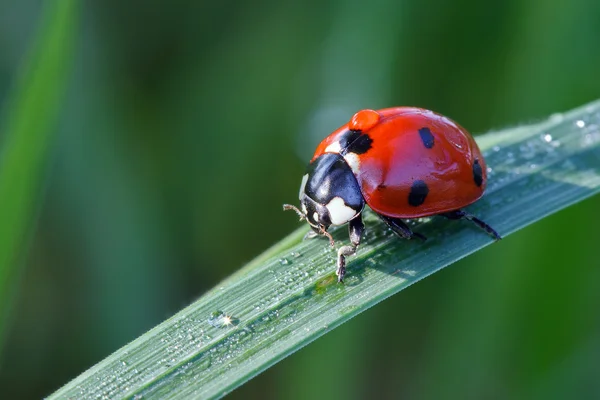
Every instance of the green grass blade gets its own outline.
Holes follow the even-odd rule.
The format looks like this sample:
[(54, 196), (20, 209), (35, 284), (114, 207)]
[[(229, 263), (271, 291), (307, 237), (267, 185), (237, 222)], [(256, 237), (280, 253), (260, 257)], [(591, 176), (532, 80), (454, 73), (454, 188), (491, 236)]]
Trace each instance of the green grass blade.
[[(345, 285), (337, 284), (334, 273), (335, 251), (329, 248), (325, 240), (301, 241), (308, 227), (303, 226), (191, 305), (96, 365), (53, 394), (50, 398), (116, 398), (140, 396), (144, 398), (209, 398), (222, 396), (270, 366), (361, 312), (434, 272), (491, 243), (491, 239), (469, 223), (449, 221), (439, 218), (417, 221), (415, 229), (430, 238), (426, 243), (400, 241), (370, 213), (366, 214), (367, 234), (357, 256), (351, 258)], [(600, 192), (600, 101), (562, 115), (556, 115), (541, 123), (487, 134), (478, 138), (490, 168), (490, 182), (486, 196), (469, 210), (491, 224), (504, 236), (564, 207)], [(223, 326), (221, 312), (233, 316), (236, 326)], [(335, 240), (347, 241), (346, 228), (333, 230)]]
[(51, 143), (66, 81), (68, 68), (71, 63), (77, 2), (73, 0), (56, 0), (47, 4), (36, 42), (27, 60), (25, 68), (12, 92), (2, 116), (2, 128), (0, 136), (0, 246), (0, 348), (5, 332), (12, 296), (18, 283), (20, 260), (19, 256), (24, 249), (24, 245), (34, 218), (49, 147)]

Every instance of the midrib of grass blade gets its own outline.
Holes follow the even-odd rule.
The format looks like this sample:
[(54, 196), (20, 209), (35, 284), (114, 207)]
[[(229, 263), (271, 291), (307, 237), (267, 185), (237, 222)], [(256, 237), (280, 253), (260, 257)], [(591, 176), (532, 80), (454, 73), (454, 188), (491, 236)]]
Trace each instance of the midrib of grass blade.
[[(322, 240), (300, 241), (307, 228), (302, 227), (185, 309), (76, 378), (49, 398), (73, 397), (82, 398), (140, 396), (144, 398), (208, 398), (221, 396), (303, 346), (377, 303), (436, 271), (491, 243), (491, 239), (469, 223), (444, 220), (440, 218), (423, 219), (411, 225), (430, 239), (424, 243), (401, 241), (382, 225), (372, 213), (366, 212), (367, 233), (357, 256), (351, 259), (345, 286), (337, 284), (334, 276), (335, 252)], [(478, 138), (490, 168), (488, 189), (485, 197), (468, 209), (495, 227), (504, 236), (564, 207), (600, 192), (600, 102), (596, 102), (563, 115), (555, 116), (542, 123), (488, 134)], [(210, 325), (208, 321), (216, 310), (226, 313), (239, 320), (236, 327)], [(346, 228), (333, 230), (335, 241), (347, 241)]]
[(0, 146), (0, 349), (1, 349), (11, 306), (11, 299), (18, 285), (19, 269), (23, 261), (20, 257), (27, 241), (28, 233), (34, 220), (48, 151), (51, 143), (67, 77), (67, 71), (72, 59), (77, 0), (57, 0), (46, 3), (41, 28), (37, 36), (36, 42), (25, 64), (25, 68), (14, 87), (2, 116), (2, 132)]

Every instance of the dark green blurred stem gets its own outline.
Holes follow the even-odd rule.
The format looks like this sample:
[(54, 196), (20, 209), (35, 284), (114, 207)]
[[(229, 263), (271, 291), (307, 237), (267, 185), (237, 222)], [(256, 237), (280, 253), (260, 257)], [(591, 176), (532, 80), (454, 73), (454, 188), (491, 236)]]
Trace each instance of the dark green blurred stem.
[(57, 0), (45, 3), (40, 29), (31, 52), (25, 61), (25, 66), (15, 85), (3, 111), (0, 158), (0, 350), (6, 335), (13, 296), (17, 291), (23, 263), (23, 252), (37, 213), (48, 152), (53, 140), (57, 118), (61, 107), (63, 94), (73, 56), (73, 47), (78, 5), (77, 0)]

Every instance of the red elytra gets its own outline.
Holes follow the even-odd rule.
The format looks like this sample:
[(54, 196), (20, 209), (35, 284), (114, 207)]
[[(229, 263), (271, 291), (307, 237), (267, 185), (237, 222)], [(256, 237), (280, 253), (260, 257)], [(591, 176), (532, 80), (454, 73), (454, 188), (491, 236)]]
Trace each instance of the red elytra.
[[(462, 208), (476, 201), (483, 195), (487, 182), (486, 164), (478, 146), (470, 134), (458, 124), (446, 117), (425, 109), (409, 107), (398, 107), (379, 110), (363, 110), (356, 113), (350, 122), (342, 126), (327, 137), (319, 144), (311, 161), (332, 150), (331, 145), (339, 142), (341, 137), (351, 130), (358, 128), (372, 140), (371, 148), (363, 154), (356, 155), (358, 164), (352, 168), (367, 204), (377, 213), (396, 218), (416, 218), (438, 214)], [(408, 200), (413, 185), (416, 180), (425, 182), (428, 191), (422, 204), (410, 204)], [(431, 148), (425, 145), (428, 139), (431, 143)], [(474, 168), (480, 176), (474, 176)]]

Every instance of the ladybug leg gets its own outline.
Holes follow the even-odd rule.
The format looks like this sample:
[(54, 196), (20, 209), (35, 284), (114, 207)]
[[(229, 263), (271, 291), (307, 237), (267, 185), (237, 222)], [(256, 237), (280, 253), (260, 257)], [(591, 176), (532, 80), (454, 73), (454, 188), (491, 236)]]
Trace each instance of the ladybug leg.
[(316, 232), (311, 230), (312, 231), (307, 232), (303, 238), (303, 240), (313, 239), (314, 238), (320, 236), (326, 236), (328, 239), (332, 248), (333, 247), (335, 243), (330, 233), (325, 230), (321, 230), (320, 232)]
[(350, 242), (351, 240), (351, 246), (346, 245), (341, 247), (338, 251), (337, 267), (336, 274), (338, 277), (338, 282), (343, 283), (343, 279), (346, 273), (346, 256), (354, 255), (358, 246), (360, 243), (362, 234), (364, 231), (364, 223), (360, 214), (348, 223)]
[(500, 240), (501, 236), (489, 225), (480, 219), (473, 215), (461, 210), (456, 210), (450, 212), (439, 214), (451, 220), (465, 219), (472, 222), (484, 230), (496, 240)]
[(428, 240), (425, 236), (419, 233), (412, 231), (401, 219), (397, 218), (393, 218), (381, 215), (378, 216), (399, 236), (404, 239), (409, 239), (417, 238), (423, 241)]

